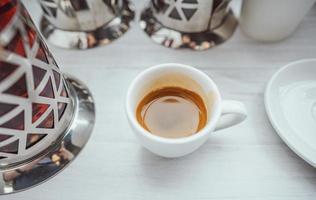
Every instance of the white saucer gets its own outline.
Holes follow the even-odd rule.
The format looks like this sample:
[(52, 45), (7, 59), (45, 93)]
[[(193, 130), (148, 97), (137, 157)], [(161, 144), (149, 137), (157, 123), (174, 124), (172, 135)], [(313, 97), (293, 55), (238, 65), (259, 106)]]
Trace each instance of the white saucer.
[(271, 79), (266, 89), (265, 96), (265, 105), (268, 116), (273, 126), (278, 134), (291, 149), (302, 158), (316, 168), (316, 59), (307, 59), (294, 62), (287, 65), (280, 69)]

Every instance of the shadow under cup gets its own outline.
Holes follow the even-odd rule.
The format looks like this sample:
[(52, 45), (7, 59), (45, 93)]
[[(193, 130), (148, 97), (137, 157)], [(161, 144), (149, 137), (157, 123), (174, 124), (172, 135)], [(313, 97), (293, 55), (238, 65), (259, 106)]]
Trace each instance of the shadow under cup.
[[(216, 122), (220, 115), (220, 106), (221, 98), (216, 85), (214, 83), (206, 74), (192, 67), (178, 64), (169, 64), (165, 65), (161, 65), (150, 68), (137, 76), (130, 87), (127, 99), (127, 109), (129, 114), (134, 116), (129, 116), (131, 123), (147, 135), (161, 139), (165, 141), (179, 141), (201, 136), (200, 134), (204, 135), (214, 130)], [(207, 122), (204, 128), (195, 134), (187, 137), (177, 138), (167, 138), (154, 135), (145, 130), (138, 122), (136, 118), (136, 114), (137, 106), (144, 97), (151, 92), (166, 87), (180, 87), (194, 92), (201, 97), (207, 110)]]

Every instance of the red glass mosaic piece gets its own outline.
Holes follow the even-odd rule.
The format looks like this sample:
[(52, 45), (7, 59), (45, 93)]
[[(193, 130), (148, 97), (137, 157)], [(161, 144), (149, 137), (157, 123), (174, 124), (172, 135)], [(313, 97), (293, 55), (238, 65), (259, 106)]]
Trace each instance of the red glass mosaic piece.
[(46, 51), (47, 55), (50, 59), (53, 64), (58, 68), (59, 68), (53, 56), (50, 51)]
[(4, 123), (1, 125), (0, 126), (0, 127), (5, 128), (20, 130), (24, 130), (24, 121), (25, 123), (24, 111), (21, 112), (17, 115), (8, 121)]
[(2, 142), (14, 136), (11, 135), (8, 135), (0, 134), (0, 142)]
[(33, 123), (39, 119), (46, 111), (49, 107), (49, 105), (48, 104), (36, 103), (32, 103), (32, 123)]
[(2, 93), (9, 94), (21, 97), (27, 98), (28, 96), (27, 85), (26, 80), (26, 76), (24, 73), (19, 80), (6, 90)]
[(60, 96), (64, 97), (68, 97), (68, 94), (64, 84), (63, 82), (63, 86), (62, 91), (61, 90)]
[(39, 46), (36, 56), (36, 58), (48, 64), (49, 64), (46, 53), (45, 52), (45, 48), (42, 42), (39, 42)]
[(32, 48), (36, 38), (36, 31), (32, 28), (26, 25), (25, 24), (25, 28), (27, 32), (29, 43), (30, 47)]
[(59, 73), (54, 70), (53, 71), (54, 78), (55, 80), (57, 90), (58, 89), (60, 84), (60, 73)]
[(28, 134), (27, 137), (26, 145), (26, 149), (27, 149), (33, 146), (43, 139), (44, 138), (46, 138), (44, 137), (48, 135), (46, 134)]
[(8, 45), (5, 47), (3, 48), (9, 51), (13, 52), (20, 55), (24, 57), (26, 57), (26, 53), (24, 48), (23, 39), (19, 31), (17, 31), (15, 35)]
[(39, 95), (44, 97), (53, 98), (54, 98), (54, 92), (53, 90), (51, 78), (49, 78), (46, 84), (46, 85), (43, 90)]
[(0, 82), (6, 78), (15, 71), (18, 67), (18, 65), (12, 64), (7, 62), (1, 61), (0, 62)]
[(52, 110), (49, 115), (36, 127), (39, 128), (45, 128), (50, 129), (54, 128), (54, 114)]
[(1, 0), (0, 3), (0, 31), (2, 31), (11, 20), (15, 13), (16, 13), (17, 3), (15, 0)]
[(18, 106), (19, 105), (14, 104), (4, 103), (0, 102), (0, 117), (6, 114)]
[(36, 89), (42, 80), (45, 75), (47, 71), (44, 69), (38, 67), (34, 65), (32, 65), (32, 69), (34, 82), (34, 88)]
[(54, 97), (54, 92), (52, 82), (53, 81), (49, 78), (46, 84), (46, 85), (43, 90), (40, 94), (40, 96), (45, 97), (52, 98), (52, 100), (55, 96)]
[(11, 153), (16, 154), (18, 153), (18, 149), (19, 141), (17, 138), (17, 140), (11, 143), (4, 146), (0, 147), (0, 152), (7, 153)]
[(61, 119), (63, 115), (65, 110), (66, 110), (67, 104), (67, 103), (58, 102), (58, 119), (60, 120)]

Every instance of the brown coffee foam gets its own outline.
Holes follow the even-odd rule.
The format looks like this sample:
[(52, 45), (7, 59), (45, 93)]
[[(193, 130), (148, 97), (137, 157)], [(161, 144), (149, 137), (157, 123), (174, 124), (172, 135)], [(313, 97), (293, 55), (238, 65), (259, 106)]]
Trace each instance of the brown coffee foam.
[(180, 73), (182, 72), (177, 72), (175, 73), (167, 73), (159, 75), (152, 80), (146, 83), (144, 87), (141, 91), (139, 95), (138, 103), (137, 104), (149, 93), (156, 90), (167, 87), (180, 87), (185, 89), (190, 90), (196, 93), (202, 98), (207, 110), (208, 114), (208, 119), (210, 119), (214, 105), (215, 95), (214, 91), (205, 91), (199, 83), (191, 78), (187, 75)]

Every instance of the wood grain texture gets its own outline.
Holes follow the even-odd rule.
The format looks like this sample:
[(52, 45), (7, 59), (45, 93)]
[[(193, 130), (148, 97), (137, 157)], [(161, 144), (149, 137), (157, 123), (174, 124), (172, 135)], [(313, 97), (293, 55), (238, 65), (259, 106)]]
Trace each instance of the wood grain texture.
[[(130, 31), (121, 38), (108, 46), (84, 51), (74, 51), (61, 49), (51, 46), (51, 50), (63, 71), (79, 78), (87, 84), (95, 97), (97, 112), (97, 120), (91, 140), (76, 161), (60, 174), (46, 183), (24, 192), (6, 196), (1, 196), (0, 200), (14, 200), (18, 199), (41, 200), (136, 199), (204, 199), (281, 200), (312, 200), (316, 198), (316, 170), (297, 156), (285, 145), (272, 128), (265, 113), (263, 99), (265, 86), (272, 74), (286, 63), (299, 59), (316, 57), (316, 8), (314, 7), (293, 35), (283, 42), (267, 44), (255, 42), (243, 35), (239, 29), (228, 42), (216, 48), (204, 52), (176, 51), (159, 46), (150, 41), (135, 23)], [(177, 62), (192, 65), (202, 70), (215, 80), (222, 92), (224, 98), (244, 101), (250, 114), (247, 121), (235, 127), (214, 133), (200, 149), (188, 156), (177, 159), (166, 159), (155, 156), (140, 146), (128, 124), (124, 110), (124, 101), (128, 86), (137, 73), (153, 65), (167, 62)], [(37, 23), (41, 12), (36, 1), (23, 0)], [(144, 1), (134, 1), (138, 9), (143, 6)]]

